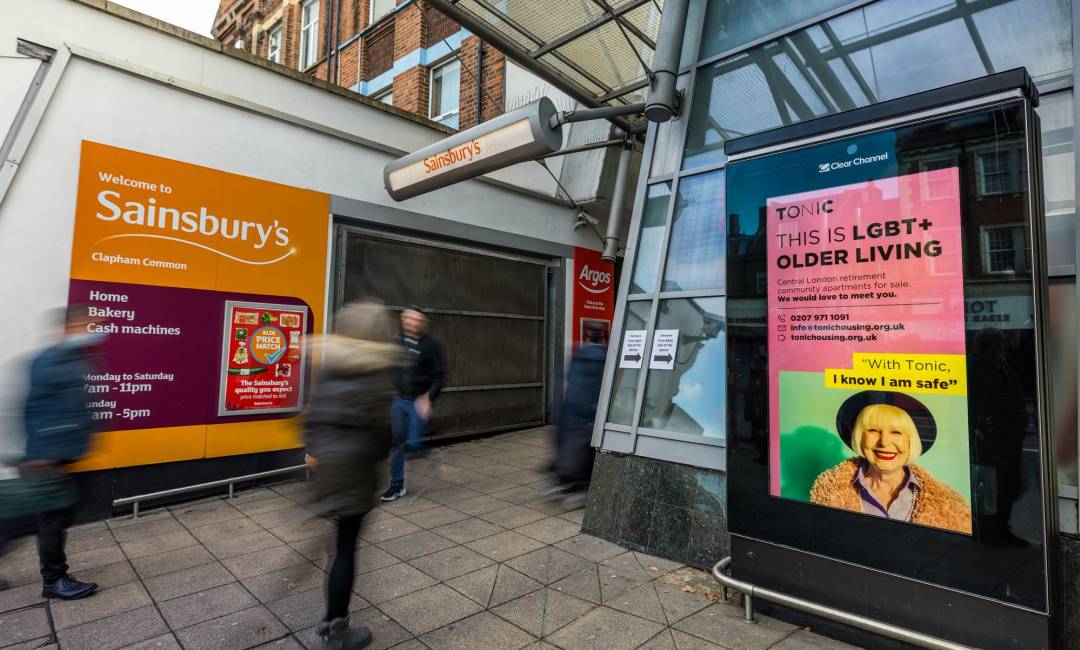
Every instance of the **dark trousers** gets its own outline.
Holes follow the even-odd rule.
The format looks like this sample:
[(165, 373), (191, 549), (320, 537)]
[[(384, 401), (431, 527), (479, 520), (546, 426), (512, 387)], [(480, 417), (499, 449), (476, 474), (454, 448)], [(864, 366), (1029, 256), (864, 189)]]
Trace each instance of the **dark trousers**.
[(51, 583), (67, 575), (68, 568), (65, 551), (66, 529), (73, 523), (78, 506), (74, 505), (68, 508), (41, 513), (35, 515), (0, 522), (0, 555), (7, 544), (17, 539), (36, 533), (41, 575), (45, 583)]
[(363, 518), (362, 514), (339, 518), (337, 525), (336, 555), (328, 577), (327, 590), (327, 611), (325, 620), (329, 621), (347, 616), (355, 572), (355, 554), (357, 540)]

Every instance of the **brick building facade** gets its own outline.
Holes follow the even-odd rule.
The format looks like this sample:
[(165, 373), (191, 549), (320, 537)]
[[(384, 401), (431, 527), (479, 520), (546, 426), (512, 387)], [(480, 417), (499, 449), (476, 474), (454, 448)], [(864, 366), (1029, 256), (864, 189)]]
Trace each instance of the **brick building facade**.
[(503, 113), (506, 93), (506, 63), (503, 54), (421, 0), (221, 0), (211, 33), (221, 42), (374, 98), (455, 128), (466, 128)]

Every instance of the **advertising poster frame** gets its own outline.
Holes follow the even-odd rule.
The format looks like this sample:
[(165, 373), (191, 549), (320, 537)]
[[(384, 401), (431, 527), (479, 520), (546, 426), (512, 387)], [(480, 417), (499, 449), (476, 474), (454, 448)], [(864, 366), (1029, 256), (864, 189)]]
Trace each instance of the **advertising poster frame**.
[[(977, 647), (1056, 648), (1060, 585), (1057, 554), (1057, 511), (1046, 373), (1047, 284), (1037, 94), (1025, 71), (1019, 69), (727, 142), (728, 237), (759, 237), (761, 245), (740, 258), (729, 259), (729, 294), (767, 316), (764, 326), (729, 331), (729, 368), (767, 368), (769, 411), (762, 423), (742, 419), (743, 409), (729, 409), (728, 512), (733, 576), (763, 587), (901, 627)], [(821, 198), (836, 187), (900, 184), (893, 197), (927, 196), (922, 171), (959, 168), (961, 235), (940, 237), (942, 247), (962, 245), (962, 285), (933, 294), (919, 287), (920, 278), (898, 292), (941, 298), (914, 335), (888, 339), (880, 349), (851, 349), (845, 367), (821, 348), (802, 355), (784, 355), (775, 307), (774, 282), (783, 277), (768, 266), (778, 262), (774, 228), (765, 226), (780, 198)], [(937, 444), (923, 458), (970, 510), (971, 530), (910, 519), (910, 510), (871, 512), (862, 473), (844, 477), (845, 505), (782, 494), (800, 480), (804, 490), (842, 457), (853, 467), (872, 469), (873, 463), (852, 439), (853, 413), (843, 405), (855, 388), (829, 383), (827, 373), (858, 378), (858, 364), (876, 356), (878, 364), (897, 354), (960, 362), (946, 377), (958, 380), (953, 394), (911, 393), (917, 399), (898, 404), (915, 422), (921, 444)], [(988, 320), (986, 328), (969, 327), (964, 311), (967, 300), (1001, 293), (1002, 286), (1030, 308), (1030, 318), (1015, 329)], [(984, 233), (1011, 218), (1029, 247), (990, 268), (979, 246)], [(806, 464), (798, 477), (780, 466), (781, 438), (787, 443), (807, 434), (821, 465)], [(929, 210), (916, 199), (897, 209), (862, 197), (851, 207), (865, 223), (888, 221), (895, 214)], [(1002, 188), (988, 186), (980, 150), (1022, 169)], [(801, 405), (775, 381), (784, 370), (817, 371), (818, 375), (799, 377), (798, 389), (813, 394)], [(875, 318), (852, 316), (850, 322), (873, 326), (910, 312), (875, 298)], [(769, 278), (759, 288), (737, 285), (731, 268), (737, 264), (741, 273)], [(728, 403), (743, 404), (746, 377), (728, 382)], [(889, 153), (858, 168), (844, 163), (878, 148)], [(792, 251), (807, 252), (806, 239), (787, 239)], [(753, 449), (763, 435), (769, 452), (755, 459)], [(1007, 427), (1001, 425), (1005, 411), (1022, 414)], [(994, 406), (1009, 403), (1013, 385), (1019, 409)], [(850, 215), (824, 215), (851, 227)], [(927, 485), (911, 486), (917, 503)], [(779, 411), (781, 398), (798, 417)], [(803, 279), (823, 274), (819, 269), (803, 271)], [(922, 184), (904, 189), (905, 175)], [(921, 476), (905, 464), (905, 477)], [(811, 430), (789, 424), (804, 419)]]

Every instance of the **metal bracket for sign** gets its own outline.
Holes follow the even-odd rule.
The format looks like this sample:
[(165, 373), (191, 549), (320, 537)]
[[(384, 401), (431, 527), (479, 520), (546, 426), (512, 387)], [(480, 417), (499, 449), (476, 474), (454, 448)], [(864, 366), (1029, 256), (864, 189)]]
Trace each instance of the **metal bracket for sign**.
[(715, 564), (712, 570), (714, 577), (726, 588), (730, 588), (742, 594), (744, 607), (744, 623), (756, 623), (753, 613), (753, 598), (759, 598), (780, 605), (801, 611), (920, 647), (938, 650), (975, 650), (970, 646), (966, 646), (873, 619), (765, 588), (730, 577), (725, 572), (732, 563), (732, 557), (726, 557)]

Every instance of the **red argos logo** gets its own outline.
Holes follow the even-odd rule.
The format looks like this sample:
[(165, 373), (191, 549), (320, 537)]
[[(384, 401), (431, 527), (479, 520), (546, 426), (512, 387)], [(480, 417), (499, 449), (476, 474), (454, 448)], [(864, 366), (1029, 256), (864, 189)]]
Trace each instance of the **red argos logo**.
[(591, 269), (586, 264), (581, 270), (578, 277), (579, 286), (586, 291), (595, 294), (603, 293), (609, 290), (612, 280), (612, 273), (607, 271), (602, 271)]

